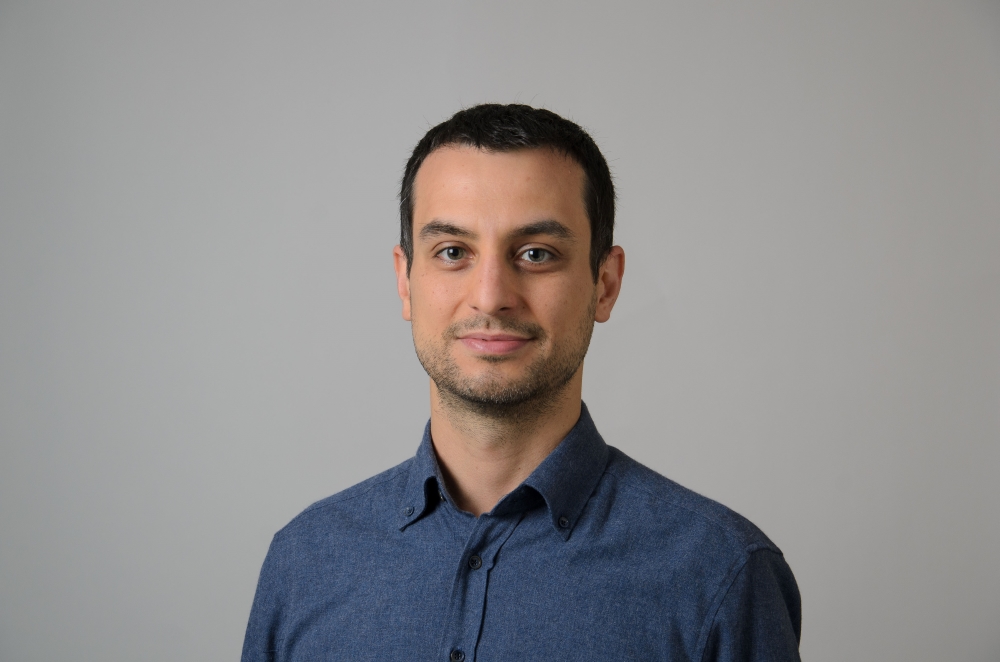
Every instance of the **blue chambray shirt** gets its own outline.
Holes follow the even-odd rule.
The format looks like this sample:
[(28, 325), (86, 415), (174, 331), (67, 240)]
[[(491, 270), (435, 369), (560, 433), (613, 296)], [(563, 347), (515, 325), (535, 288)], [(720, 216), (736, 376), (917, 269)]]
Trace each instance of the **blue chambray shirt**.
[(465, 662), (581, 660), (734, 660), (779, 662), (799, 659), (800, 603), (796, 582), (779, 549), (744, 517), (653, 472), (604, 442), (584, 405), (579, 422), (524, 483), (502, 499), (491, 512), (477, 518), (456, 508), (444, 488), (427, 426), (415, 458), (309, 507), (274, 536), (260, 575), (243, 648), (243, 662), (350, 660)]

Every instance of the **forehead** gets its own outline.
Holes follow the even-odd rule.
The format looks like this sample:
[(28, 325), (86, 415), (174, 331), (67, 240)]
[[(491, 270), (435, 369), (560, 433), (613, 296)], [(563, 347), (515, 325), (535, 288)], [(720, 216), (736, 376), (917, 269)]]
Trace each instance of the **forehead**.
[(581, 218), (587, 222), (583, 195), (585, 176), (579, 164), (571, 158), (549, 148), (535, 148), (501, 152), (491, 152), (468, 146), (450, 146), (436, 149), (423, 162), (414, 181), (413, 215), (415, 224), (425, 223), (436, 218), (447, 217), (451, 220), (481, 221), (485, 219), (523, 221), (528, 216), (555, 217), (571, 223)]

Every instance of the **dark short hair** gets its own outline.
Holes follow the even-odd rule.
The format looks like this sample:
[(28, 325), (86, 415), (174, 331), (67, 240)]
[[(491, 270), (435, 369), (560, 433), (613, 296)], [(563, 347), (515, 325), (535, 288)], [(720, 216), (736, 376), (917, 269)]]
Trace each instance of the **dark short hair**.
[(426, 157), (439, 148), (452, 145), (472, 146), (490, 152), (505, 152), (530, 148), (550, 148), (571, 158), (581, 166), (585, 174), (584, 201), (591, 228), (590, 266), (596, 283), (600, 267), (612, 248), (615, 210), (615, 192), (610, 170), (604, 157), (594, 141), (580, 126), (550, 111), (520, 104), (481, 104), (459, 111), (449, 119), (430, 129), (416, 145), (405, 167), (400, 190), (400, 245), (406, 257), (408, 273), (413, 256), (413, 188), (416, 175)]

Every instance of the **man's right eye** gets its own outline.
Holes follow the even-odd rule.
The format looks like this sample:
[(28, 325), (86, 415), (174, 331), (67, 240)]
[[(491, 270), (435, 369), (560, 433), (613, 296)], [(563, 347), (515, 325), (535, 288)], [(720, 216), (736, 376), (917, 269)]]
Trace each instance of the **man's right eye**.
[(465, 257), (465, 251), (463, 248), (452, 246), (453, 247), (448, 247), (439, 252), (439, 255), (448, 261), (456, 261)]

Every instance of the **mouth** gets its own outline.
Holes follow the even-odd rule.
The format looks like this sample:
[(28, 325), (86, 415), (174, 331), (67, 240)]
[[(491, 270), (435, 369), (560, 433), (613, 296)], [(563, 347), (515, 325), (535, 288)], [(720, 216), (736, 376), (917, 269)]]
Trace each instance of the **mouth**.
[(457, 338), (467, 348), (478, 354), (499, 355), (509, 354), (517, 351), (527, 345), (533, 339), (511, 334), (495, 333), (478, 331), (474, 332), (467, 332)]

